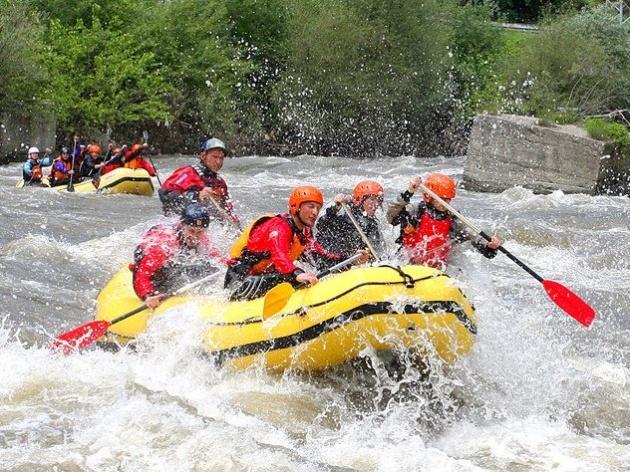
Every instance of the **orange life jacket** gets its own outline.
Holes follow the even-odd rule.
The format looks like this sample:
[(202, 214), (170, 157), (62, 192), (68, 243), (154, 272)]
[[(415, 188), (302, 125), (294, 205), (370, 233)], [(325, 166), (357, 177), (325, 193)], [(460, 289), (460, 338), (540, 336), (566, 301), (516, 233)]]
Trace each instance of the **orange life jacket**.
[[(270, 219), (281, 215), (269, 214), (265, 214), (252, 221), (243, 231), (231, 247), (229, 253), (230, 257), (234, 261), (240, 258), (244, 252), (248, 251), (247, 246), (252, 230), (261, 224)], [(302, 243), (298, 234), (294, 233), (291, 248), (289, 254), (289, 258), (293, 261), (297, 260), (304, 251), (305, 247)], [(262, 258), (253, 265), (249, 271), (253, 274), (258, 274), (262, 273), (273, 264), (270, 258)]]
[(143, 158), (139, 156), (135, 156), (130, 159), (125, 161), (123, 165), (126, 168), (130, 168), (134, 169), (138, 168), (142, 168), (142, 162)]
[[(68, 173), (72, 168), (72, 164), (71, 160), (65, 161), (59, 156), (54, 160), (49, 176), (53, 181), (58, 180), (63, 180), (68, 177)], [(55, 168), (58, 162), (62, 162), (65, 166), (66, 172), (64, 173)]]
[(34, 182), (40, 182), (43, 176), (42, 169), (41, 165), (33, 165), (31, 169), (31, 176), (30, 180)]

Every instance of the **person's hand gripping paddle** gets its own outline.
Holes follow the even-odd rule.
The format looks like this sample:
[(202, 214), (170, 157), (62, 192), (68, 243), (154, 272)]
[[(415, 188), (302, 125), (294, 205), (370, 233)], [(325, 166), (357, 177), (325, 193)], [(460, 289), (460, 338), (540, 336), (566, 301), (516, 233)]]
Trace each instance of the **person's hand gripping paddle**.
[[(596, 314), (593, 308), (585, 301), (565, 286), (556, 281), (544, 279), (501, 245), (497, 249), (500, 251), (542, 284), (550, 299), (567, 314), (575, 319), (584, 326), (589, 327), (594, 319)], [(434, 192), (420, 182), (419, 188), (441, 204), (451, 213), (478, 235), (479, 235), (488, 241), (492, 240), (490, 236), (478, 228)]]
[[(145, 303), (131, 311), (117, 317), (110, 321), (104, 320), (95, 320), (87, 322), (71, 330), (61, 334), (54, 339), (51, 346), (52, 352), (61, 352), (64, 354), (69, 354), (89, 346), (103, 336), (111, 326), (127, 319), (134, 315), (143, 311), (149, 307)], [(198, 286), (217, 276), (218, 271), (201, 279), (184, 286), (172, 293), (165, 295), (165, 299), (180, 294)]]

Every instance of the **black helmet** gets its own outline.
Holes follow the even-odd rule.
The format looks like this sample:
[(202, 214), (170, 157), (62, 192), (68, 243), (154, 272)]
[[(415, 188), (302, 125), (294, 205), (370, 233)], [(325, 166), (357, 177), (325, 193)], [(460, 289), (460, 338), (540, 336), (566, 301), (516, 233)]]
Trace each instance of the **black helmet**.
[(204, 206), (198, 203), (191, 203), (186, 207), (181, 216), (181, 221), (186, 224), (191, 226), (207, 228), (209, 226), (210, 218), (208, 209)]

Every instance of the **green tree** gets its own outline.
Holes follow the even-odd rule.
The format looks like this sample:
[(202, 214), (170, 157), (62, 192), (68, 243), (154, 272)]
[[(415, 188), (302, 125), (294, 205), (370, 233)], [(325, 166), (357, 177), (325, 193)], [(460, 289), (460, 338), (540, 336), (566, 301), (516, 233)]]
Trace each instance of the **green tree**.
[(165, 135), (186, 137), (184, 144), (193, 146), (201, 135), (226, 135), (238, 132), (237, 117), (237, 99), (246, 84), (247, 75), (252, 69), (251, 64), (243, 54), (244, 48), (232, 44), (230, 33), (230, 24), (224, 2), (217, 0), (173, 0), (161, 4), (147, 13), (147, 21), (137, 28), (138, 41), (145, 49), (153, 52), (165, 81), (172, 87), (167, 99), (173, 119), (163, 131)]
[(43, 35), (45, 30), (41, 23), (39, 14), (26, 3), (16, 0), (0, 0), (0, 109), (24, 116), (42, 111), (45, 107), (41, 101), (45, 83), (48, 77), (46, 68), (42, 62), (44, 51)]
[(60, 125), (69, 129), (78, 129), (85, 132), (93, 130), (120, 129), (130, 124), (151, 120), (167, 120), (170, 116), (165, 97), (170, 89), (160, 72), (153, 53), (143, 50), (133, 36), (125, 32), (104, 29), (99, 20), (95, 19), (86, 27), (80, 19), (74, 27), (63, 26), (59, 20), (50, 21), (48, 38), (51, 46), (48, 64), (51, 71), (50, 98), (54, 103)]
[(33, 6), (51, 20), (56, 20), (63, 26), (72, 28), (80, 22), (85, 25), (91, 24), (94, 19), (98, 19), (105, 29), (121, 29), (126, 28), (129, 32), (133, 32), (137, 24), (143, 20), (143, 12), (153, 8), (159, 8), (159, 1), (155, 0), (30, 0)]
[(585, 10), (579, 14), (562, 16), (546, 24), (540, 33), (527, 42), (521, 53), (507, 65), (506, 87), (521, 104), (522, 110), (540, 115), (568, 112), (580, 116), (606, 112), (618, 108), (630, 107), (630, 24), (620, 24), (614, 17), (614, 12), (606, 6)]
[(241, 88), (240, 93), (237, 97), (237, 121), (242, 134), (246, 134), (249, 141), (260, 142), (272, 139), (278, 118), (278, 112), (273, 97), (272, 91), (285, 69), (288, 39), (286, 2), (282, 0), (225, 0), (229, 19), (232, 43), (239, 46), (242, 58), (251, 64), (251, 69), (246, 78), (245, 86)]
[(431, 1), (422, 2), (366, 0), (358, 1), (314, 0), (300, 1), (289, 1), (287, 70), (276, 88), (276, 100), (282, 113), (280, 125), (288, 141), (305, 145), (309, 151), (327, 153), (403, 153), (421, 151), (420, 147), (426, 147), (431, 135), (451, 121), (448, 116), (440, 116), (435, 110), (447, 110), (449, 97), (448, 71), (451, 61), (447, 53), (451, 27), (442, 20), (443, 2)]

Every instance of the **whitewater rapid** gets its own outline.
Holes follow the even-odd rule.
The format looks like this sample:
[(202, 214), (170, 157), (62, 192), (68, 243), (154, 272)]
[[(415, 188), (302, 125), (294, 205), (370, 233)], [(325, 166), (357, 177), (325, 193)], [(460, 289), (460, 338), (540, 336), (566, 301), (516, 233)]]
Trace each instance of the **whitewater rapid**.
[[(142, 232), (162, 219), (158, 196), (66, 194), (38, 188), (15, 189), (21, 166), (14, 164), (0, 168), (0, 471), (273, 470), (330, 471), (621, 471), (630, 469), (630, 201), (624, 197), (553, 194), (539, 195), (518, 187), (493, 195), (460, 190), (452, 205), (487, 232), (497, 232), (509, 250), (546, 278), (558, 280), (585, 298), (599, 313), (591, 329), (585, 329), (553, 305), (539, 283), (503, 255), (488, 261), (467, 244), (457, 248), (450, 271), (477, 309), (479, 335), (472, 353), (452, 367), (435, 366), (431, 392), (423, 391), (414, 381), (417, 373), (410, 367), (403, 378), (391, 377), (375, 357), (373, 371), (358, 363), (321, 374), (271, 374), (260, 367), (239, 374), (220, 370), (198, 353), (203, 326), (193, 311), (172, 313), (152, 325), (140, 341), (138, 352), (109, 353), (93, 349), (71, 356), (50, 355), (47, 345), (54, 336), (92, 318), (96, 293), (131, 256)], [(307, 182), (321, 187), (328, 202), (340, 191), (349, 192), (361, 178), (374, 178), (386, 187), (386, 204), (404, 189), (411, 176), (439, 170), (461, 179), (463, 159), (401, 157), (366, 160), (304, 156), (294, 158), (253, 156), (226, 160), (223, 172), (243, 222), (263, 213), (284, 211), (290, 188)], [(191, 156), (166, 156), (154, 159), (163, 179), (177, 166), (194, 161)], [(231, 241), (230, 233), (212, 227), (212, 238), (225, 250)], [(381, 213), (391, 258), (395, 253), (395, 230), (387, 226)], [(220, 280), (210, 290), (221, 291)]]

